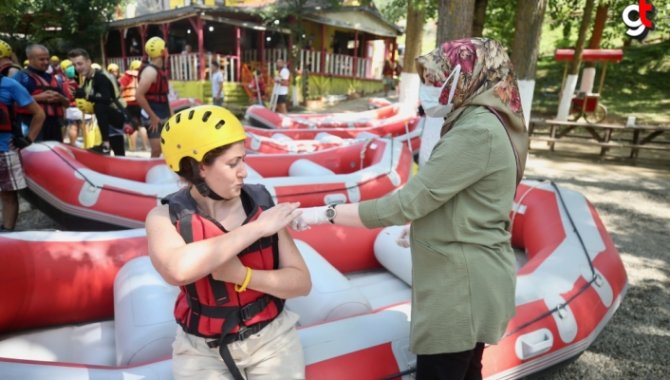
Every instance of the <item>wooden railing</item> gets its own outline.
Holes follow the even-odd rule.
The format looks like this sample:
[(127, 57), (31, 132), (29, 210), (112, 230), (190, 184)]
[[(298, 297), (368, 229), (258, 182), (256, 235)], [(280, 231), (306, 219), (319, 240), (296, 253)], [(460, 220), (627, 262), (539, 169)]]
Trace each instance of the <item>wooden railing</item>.
[[(348, 55), (328, 53), (322, 56), (321, 51), (302, 49), (300, 53), (297, 68), (302, 71), (308, 69), (311, 73), (334, 76), (368, 79), (381, 79), (381, 70), (373, 70), (372, 59), (368, 58), (353, 57)], [(216, 61), (221, 62), (225, 81), (234, 82), (241, 80), (238, 70), (238, 64), (239, 58), (236, 56), (207, 53), (205, 57), (205, 76), (201, 79), (198, 53), (176, 54), (170, 56), (168, 61), (170, 80), (191, 81), (206, 79), (211, 62)], [(265, 56), (267, 75), (272, 76), (276, 71), (276, 61), (280, 58), (287, 61), (287, 49), (266, 49)], [(256, 50), (247, 50), (242, 52), (242, 63), (260, 63), (260, 53)], [(125, 58), (125, 66), (122, 57), (107, 58), (107, 63), (117, 63), (123, 71), (134, 60), (141, 60), (142, 56), (134, 56)], [(322, 63), (325, 55), (325, 61)]]

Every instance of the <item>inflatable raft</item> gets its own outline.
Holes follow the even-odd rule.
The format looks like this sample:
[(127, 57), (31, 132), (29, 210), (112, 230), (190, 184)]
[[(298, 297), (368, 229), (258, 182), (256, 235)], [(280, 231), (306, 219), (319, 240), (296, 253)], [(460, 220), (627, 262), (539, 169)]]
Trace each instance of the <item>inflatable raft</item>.
[(389, 105), (366, 111), (358, 112), (334, 113), (304, 114), (281, 114), (259, 105), (253, 105), (247, 108), (245, 115), (245, 119), (251, 124), (258, 127), (274, 129), (333, 128), (360, 128), (369, 127), (382, 120), (390, 118), (395, 116), (399, 116), (399, 104), (389, 104)]
[[(21, 152), (28, 187), (27, 198), (63, 225), (70, 229), (81, 230), (142, 227), (147, 213), (160, 202), (161, 198), (183, 186), (176, 175), (169, 170), (162, 159), (147, 159), (103, 156), (56, 142), (34, 143)], [(277, 202), (298, 201), (305, 207), (320, 205), (336, 202), (353, 202), (382, 196), (404, 184), (409, 177), (412, 160), (407, 144), (391, 139), (362, 140), (346, 146), (305, 154), (248, 155), (246, 159), (249, 175), (245, 182), (264, 184)]]
[[(170, 354), (176, 327), (171, 315), (177, 289), (164, 283), (152, 268), (145, 252), (144, 230), (93, 233), (23, 232), (0, 235), (1, 254), (0, 289), (4, 294), (0, 317), (0, 371), (5, 379), (81, 379), (122, 378), (171, 379)], [(608, 323), (623, 299), (628, 284), (624, 266), (594, 207), (580, 194), (548, 183), (528, 181), (520, 184), (512, 213), (512, 242), (517, 250), (516, 312), (499, 344), (484, 348), (483, 373), (486, 379), (521, 379), (584, 352)], [(409, 337), (411, 266), (409, 250), (394, 244), (402, 226), (371, 230), (324, 225), (293, 234), (312, 275), (313, 286), (310, 295), (287, 300), (287, 307), (300, 315), (299, 333), (304, 348), (308, 379), (370, 379), (410, 377), (416, 358), (408, 351)]]

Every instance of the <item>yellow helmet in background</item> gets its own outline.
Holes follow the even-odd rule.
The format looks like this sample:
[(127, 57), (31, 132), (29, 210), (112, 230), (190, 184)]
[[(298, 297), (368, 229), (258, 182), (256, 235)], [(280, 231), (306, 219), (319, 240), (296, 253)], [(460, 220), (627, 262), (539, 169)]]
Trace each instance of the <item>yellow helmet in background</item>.
[(89, 114), (94, 114), (94, 103), (91, 102), (83, 98), (76, 98), (75, 100), (75, 104), (78, 109), (84, 113)]
[(100, 64), (96, 63), (92, 63), (91, 66), (92, 69), (97, 70), (102, 70), (102, 66)]
[(62, 71), (64, 71), (73, 64), (69, 59), (65, 59), (60, 63), (60, 67)]
[(211, 105), (204, 105), (186, 109), (175, 114), (167, 121), (161, 133), (161, 148), (166, 163), (172, 171), (176, 172), (180, 170), (179, 164), (183, 157), (193, 157), (196, 161), (201, 162), (205, 154), (215, 148), (245, 140), (246, 134), (241, 122), (233, 113), (222, 107)]
[(107, 66), (107, 70), (108, 72), (117, 71), (119, 70), (119, 66), (115, 63), (111, 63)]
[(2, 40), (0, 40), (0, 58), (5, 58), (3, 57), (11, 58), (12, 56), (13, 51), (11, 45), (8, 43)]
[(55, 55), (50, 57), (50, 62), (55, 63), (60, 62), (60, 58), (57, 56)]
[(29, 61), (28, 59), (24, 60), (23, 65), (23, 66), (27, 68), (29, 65)]
[(148, 57), (153, 58), (160, 57), (162, 53), (166, 46), (165, 42), (162, 38), (158, 37), (152, 37), (146, 42), (145, 47), (145, 51)]
[(130, 63), (129, 68), (131, 70), (138, 70), (141, 68), (142, 62), (143, 61), (138, 60), (134, 60)]

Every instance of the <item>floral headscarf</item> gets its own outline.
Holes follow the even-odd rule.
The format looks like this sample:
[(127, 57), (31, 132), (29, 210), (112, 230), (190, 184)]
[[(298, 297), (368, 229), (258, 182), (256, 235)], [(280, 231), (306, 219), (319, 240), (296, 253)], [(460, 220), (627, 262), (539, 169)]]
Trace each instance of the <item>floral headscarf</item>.
[[(500, 117), (506, 129), (515, 152), (517, 164), (517, 183), (521, 180), (525, 167), (528, 143), (528, 137), (525, 125), (517, 82), (510, 59), (499, 42), (484, 38), (468, 38), (446, 42), (431, 52), (416, 59), (417, 69), (427, 85), (441, 86), (455, 67), (460, 63), (461, 69), (452, 103), (453, 109), (446, 117), (442, 128), (441, 136), (448, 132), (467, 107), (472, 106), (483, 106), (488, 108)], [(440, 103), (444, 104), (448, 103), (449, 87), (447, 85), (440, 95)]]

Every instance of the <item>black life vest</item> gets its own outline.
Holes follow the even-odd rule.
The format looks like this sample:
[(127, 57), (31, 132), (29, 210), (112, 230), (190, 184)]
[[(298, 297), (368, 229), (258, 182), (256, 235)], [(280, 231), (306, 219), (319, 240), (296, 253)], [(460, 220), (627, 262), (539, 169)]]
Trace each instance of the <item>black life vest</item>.
[(167, 104), (169, 103), (168, 96), (169, 90), (169, 86), (167, 74), (164, 70), (153, 64), (149, 62), (144, 62), (139, 72), (138, 76), (141, 82), (141, 76), (143, 71), (149, 66), (154, 68), (157, 72), (157, 77), (151, 85), (145, 94), (145, 98), (150, 102), (156, 103)]
[[(242, 340), (261, 329), (277, 317), (283, 309), (284, 300), (250, 289), (239, 293), (234, 290), (234, 284), (216, 280), (210, 275), (182, 287), (176, 302), (174, 312), (175, 318), (185, 332), (205, 338), (214, 338), (226, 344), (236, 340)], [(226, 233), (223, 227), (216, 221), (198, 213), (195, 202), (189, 193), (189, 189), (185, 188), (168, 196), (163, 202), (168, 203), (171, 220), (186, 242), (198, 241), (214, 237)], [(278, 247), (278, 235), (274, 234), (256, 241), (237, 255), (243, 264), (253, 269), (266, 270), (278, 269), (279, 254)], [(248, 216), (245, 223), (256, 220), (260, 214), (274, 204), (270, 195), (262, 185), (244, 185), (241, 196), (244, 208)]]

